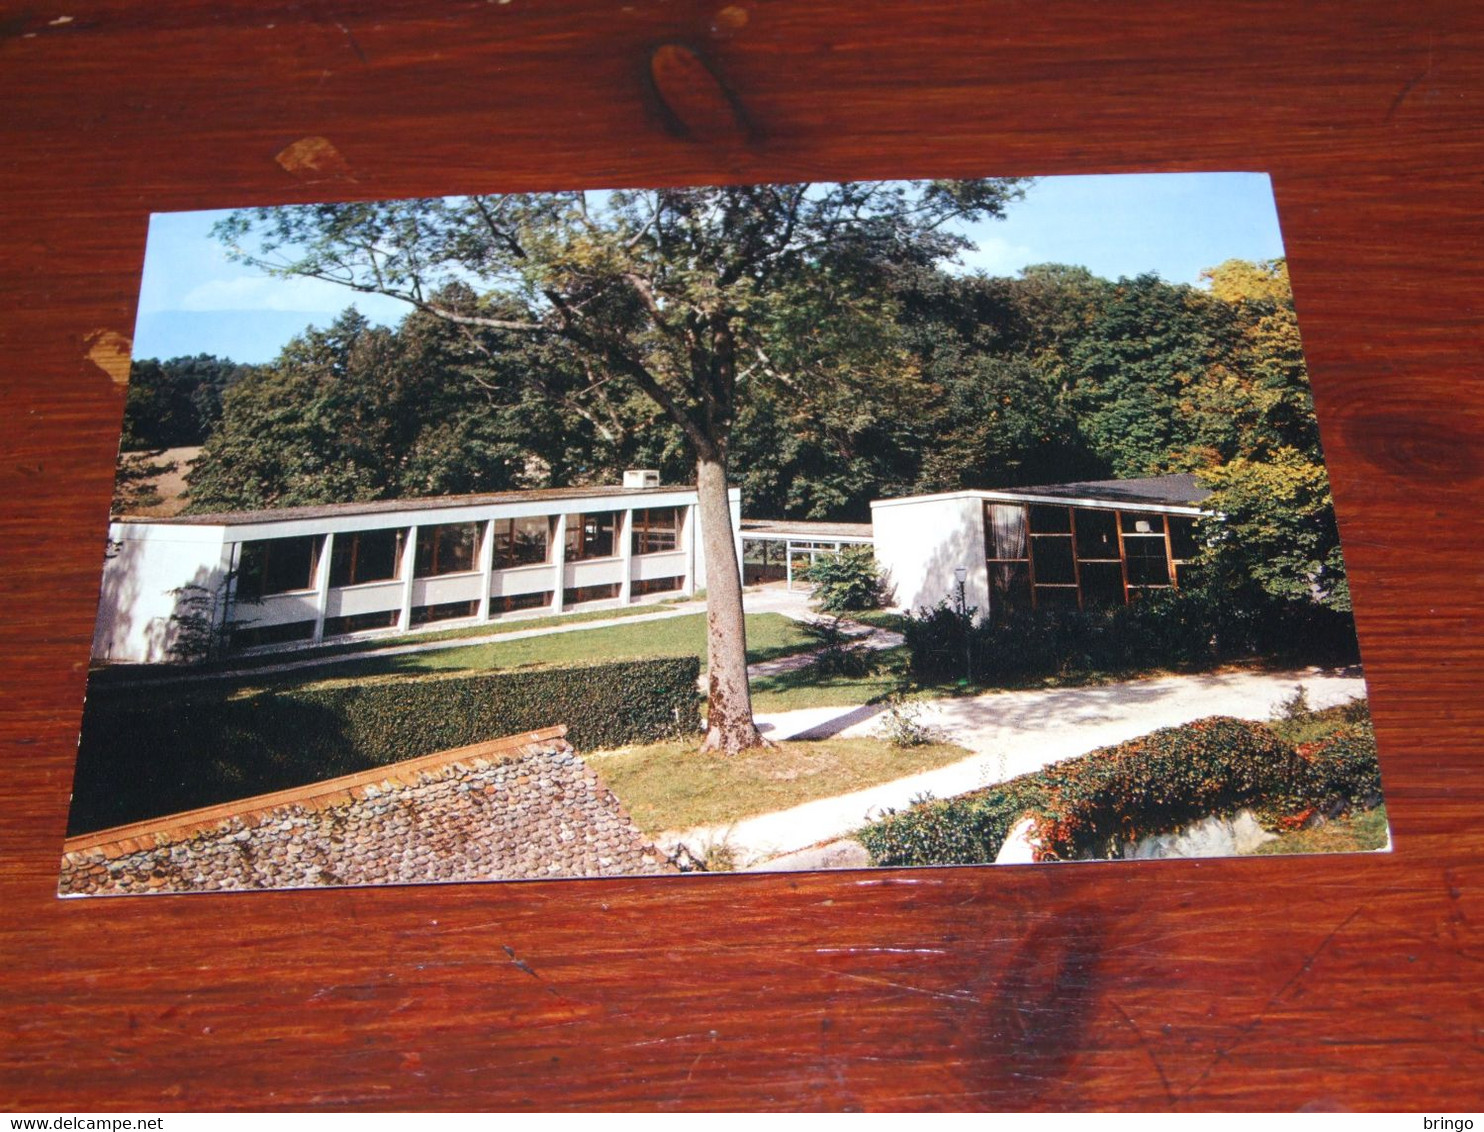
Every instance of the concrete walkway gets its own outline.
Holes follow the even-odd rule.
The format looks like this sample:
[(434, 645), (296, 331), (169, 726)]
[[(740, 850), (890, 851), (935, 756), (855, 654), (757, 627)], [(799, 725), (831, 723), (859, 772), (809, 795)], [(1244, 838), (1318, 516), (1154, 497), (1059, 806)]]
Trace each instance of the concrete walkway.
[[(660, 844), (696, 847), (727, 842), (741, 868), (846, 835), (890, 808), (902, 809), (924, 794), (948, 798), (1162, 728), (1217, 714), (1264, 721), (1302, 682), (1312, 708), (1329, 707), (1366, 694), (1359, 672), (1307, 669), (1281, 672), (1242, 671), (1140, 680), (1094, 687), (993, 693), (972, 697), (924, 702), (920, 722), (935, 728), (943, 738), (975, 752), (960, 762), (869, 788), (746, 819), (731, 826), (709, 826), (661, 835)], [(857, 707), (797, 711), (757, 717), (766, 735), (772, 739), (871, 736), (878, 731), (880, 708)]]

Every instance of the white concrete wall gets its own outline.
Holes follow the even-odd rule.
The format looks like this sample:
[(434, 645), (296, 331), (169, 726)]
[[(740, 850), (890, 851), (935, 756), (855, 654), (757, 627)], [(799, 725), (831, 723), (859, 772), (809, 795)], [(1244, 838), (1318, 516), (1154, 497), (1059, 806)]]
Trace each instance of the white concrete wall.
[(989, 599), (982, 498), (976, 494), (954, 493), (899, 501), (889, 500), (872, 502), (874, 553), (895, 591), (895, 605), (909, 612), (947, 600), (952, 604), (956, 595), (955, 567), (967, 567), (966, 603), (984, 613)]
[[(161, 663), (180, 658), (175, 654), (181, 645), (181, 615), (195, 611), (210, 617), (219, 626), (222, 614), (222, 590), (229, 572), (230, 561), (222, 527), (116, 523), (110, 525), (110, 553), (105, 562), (92, 653), (96, 660), (118, 663)], [(183, 604), (184, 588), (195, 585), (215, 596), (208, 606)]]
[[(292, 516), (230, 525), (138, 521), (112, 524), (110, 538), (120, 549), (107, 560), (92, 656), (100, 662), (166, 662), (179, 638), (179, 625), (170, 619), (180, 611), (178, 590), (195, 583), (221, 593), (229, 574), (235, 545), (260, 539), (477, 521), (499, 518), (680, 506), (688, 511), (679, 551), (633, 558), (626, 553), (631, 535), (627, 514), (618, 533), (621, 552), (607, 559), (568, 563), (560, 562), (560, 531), (549, 563), (488, 572), (488, 543), (480, 571), (434, 578), (413, 578), (335, 588), (326, 587), (328, 555), (321, 556), (322, 589), (270, 596), (236, 612), (236, 620), (262, 626), (309, 619), (341, 616), (458, 600), (480, 601), (487, 585), (495, 598), (556, 589), (559, 604), (562, 588), (623, 582), (625, 575), (640, 580), (686, 574), (694, 556), (694, 575), (680, 593), (705, 587), (705, 556), (694, 509), (695, 491), (682, 489), (559, 500), (521, 500), (485, 505), (456, 504), (424, 509), (390, 510), (374, 514), (339, 514), (329, 517)], [(740, 490), (729, 491), (734, 536), (740, 561)], [(224, 611), (219, 603), (210, 612), (219, 627)]]
[[(692, 510), (693, 528), (689, 533), (695, 556), (695, 589), (704, 589), (706, 585), (706, 563), (704, 549), (704, 541), (701, 535), (698, 510)], [(736, 558), (741, 569), (742, 546), (741, 525), (741, 504), (740, 489), (729, 489), (729, 497)]]

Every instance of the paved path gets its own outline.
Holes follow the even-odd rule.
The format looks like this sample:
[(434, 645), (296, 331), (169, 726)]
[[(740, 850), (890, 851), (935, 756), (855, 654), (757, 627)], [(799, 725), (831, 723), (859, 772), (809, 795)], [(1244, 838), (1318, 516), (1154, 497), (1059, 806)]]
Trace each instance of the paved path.
[[(1262, 720), (1302, 682), (1312, 707), (1323, 708), (1366, 694), (1358, 672), (1307, 669), (1282, 672), (1243, 671), (1141, 680), (1094, 687), (997, 693), (925, 703), (920, 722), (937, 728), (944, 737), (975, 752), (960, 762), (869, 788), (722, 826), (704, 827), (662, 836), (665, 845), (683, 842), (694, 848), (726, 839), (742, 867), (846, 835), (888, 808), (903, 808), (923, 794), (948, 797), (1026, 773), (1058, 761), (1166, 727), (1215, 714)], [(774, 739), (830, 736), (870, 736), (880, 727), (879, 708), (809, 709), (757, 717), (767, 736)]]

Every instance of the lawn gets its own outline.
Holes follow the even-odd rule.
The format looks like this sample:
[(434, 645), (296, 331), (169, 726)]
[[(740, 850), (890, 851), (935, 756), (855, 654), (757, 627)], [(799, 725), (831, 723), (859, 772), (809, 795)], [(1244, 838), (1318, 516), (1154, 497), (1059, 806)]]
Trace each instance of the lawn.
[[(336, 678), (458, 670), (491, 670), (538, 666), (566, 666), (629, 658), (689, 655), (706, 656), (705, 615), (699, 613), (660, 620), (510, 640), (499, 640), (467, 646), (338, 663), (333, 671)], [(751, 663), (793, 654), (811, 647), (813, 642), (797, 622), (776, 613), (747, 616), (748, 656)]]
[(1254, 851), (1254, 855), (1272, 855), (1363, 852), (1384, 848), (1388, 840), (1388, 822), (1385, 804), (1372, 809), (1348, 814), (1311, 828), (1280, 834), (1276, 840), (1265, 843)]
[(907, 649), (901, 646), (875, 652), (876, 670), (864, 676), (854, 677), (822, 674), (816, 665), (774, 675), (754, 678), (751, 682), (754, 711), (768, 713), (815, 707), (851, 706), (883, 700), (893, 692), (906, 692), (913, 687), (906, 673)]
[(835, 796), (969, 758), (972, 752), (950, 743), (900, 749), (880, 739), (842, 739), (782, 743), (732, 756), (699, 752), (699, 737), (583, 755), (647, 835), (701, 825), (731, 823), (749, 816), (781, 810), (815, 799)]

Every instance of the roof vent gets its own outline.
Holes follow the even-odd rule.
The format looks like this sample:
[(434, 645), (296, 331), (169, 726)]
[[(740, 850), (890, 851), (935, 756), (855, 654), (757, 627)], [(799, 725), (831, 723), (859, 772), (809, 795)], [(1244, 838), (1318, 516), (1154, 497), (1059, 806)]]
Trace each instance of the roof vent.
[(627, 469), (623, 474), (622, 486), (626, 489), (634, 489), (655, 488), (659, 486), (660, 480), (659, 471), (654, 469)]

